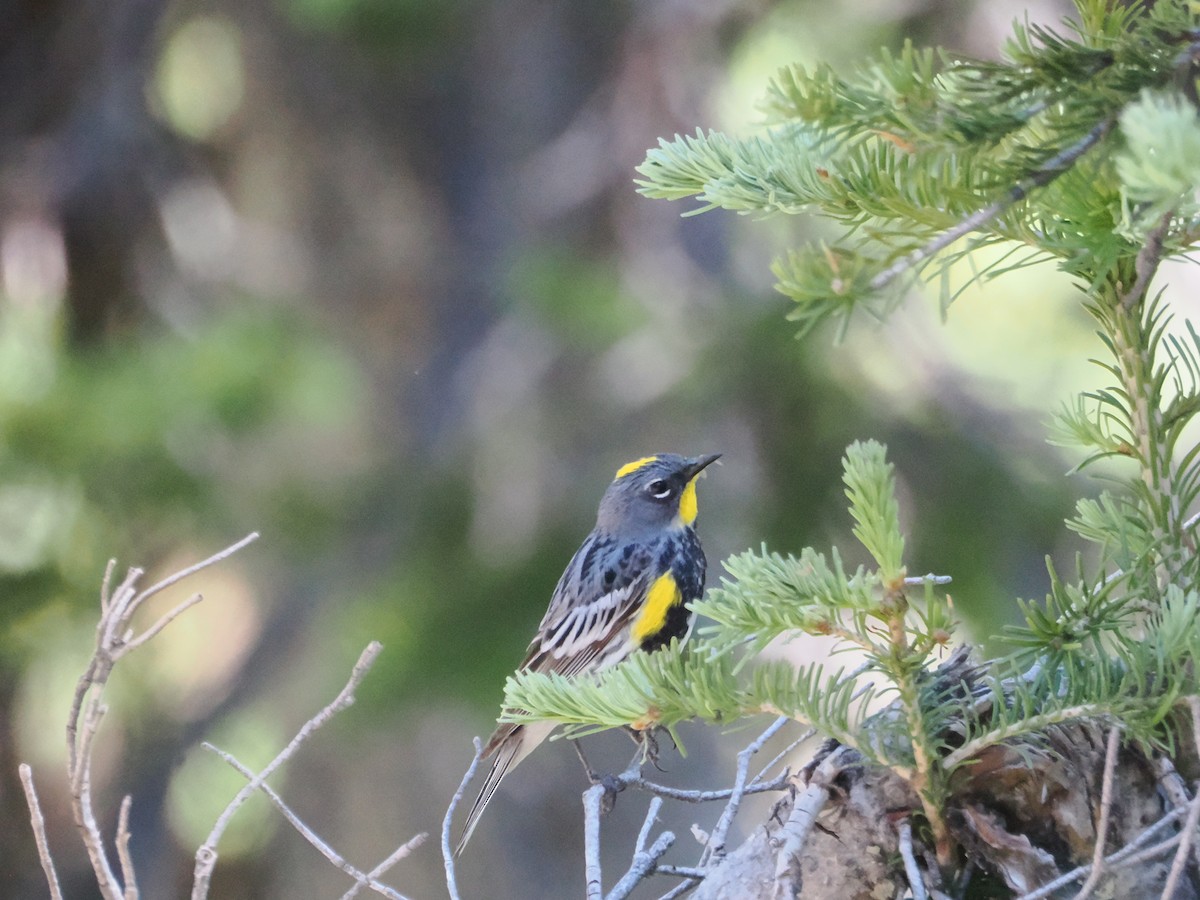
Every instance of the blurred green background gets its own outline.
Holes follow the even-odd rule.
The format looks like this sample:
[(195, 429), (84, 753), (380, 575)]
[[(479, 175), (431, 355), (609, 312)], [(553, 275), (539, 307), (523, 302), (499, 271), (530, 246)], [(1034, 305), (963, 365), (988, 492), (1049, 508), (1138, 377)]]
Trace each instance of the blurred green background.
[[(705, 127), (748, 132), (769, 76), (782, 64), (823, 59), (842, 67), (907, 37), (975, 56), (996, 56), (1013, 10), (989, 2), (724, 0), (577, 3), (569, 0), (274, 0), (270, 3), (14, 0), (0, 32), (0, 560), (0, 895), (45, 897), (15, 766), (32, 763), (68, 897), (96, 893), (71, 826), (63, 776), (65, 710), (93, 637), (100, 579), (110, 556), (160, 577), (258, 529), (261, 541), (189, 585), (207, 599), (119, 669), (96, 761), (96, 796), (110, 837), (120, 796), (133, 793), (133, 849), (144, 897), (185, 896), (195, 849), (241, 780), (197, 744), (207, 739), (260, 767), (338, 690), (367, 640), (386, 646), (355, 707), (311, 741), (274, 784), (304, 818), (355, 864), (366, 870), (418, 830), (436, 834), (389, 878), (411, 897), (444, 896), (436, 830), (471, 753), (470, 736), (489, 732), (503, 688), (615, 468), (655, 450), (725, 453), (701, 488), (701, 529), (715, 582), (721, 557), (764, 541), (779, 551), (836, 542), (855, 559), (840, 486), (840, 452), (856, 437), (885, 440), (898, 470), (912, 571), (950, 574), (966, 637), (986, 641), (1015, 615), (1014, 598), (1043, 595), (1047, 553), (1068, 566), (1077, 547), (1060, 525), (1088, 480), (1062, 477), (1073, 462), (1043, 442), (1050, 412), (1093, 377), (1085, 360), (1099, 348), (1067, 282), (1045, 267), (966, 291), (942, 324), (934, 300), (917, 298), (884, 326), (860, 321), (839, 346), (827, 331), (797, 343), (767, 266), (781, 249), (825, 234), (819, 223), (704, 215), (635, 194), (632, 170), (658, 138)], [(466, 896), (575, 896), (582, 892), (581, 770), (566, 745), (549, 745), (511, 779), (484, 819), (460, 870)], [(256, 798), (221, 845), (214, 898), (337, 896), (351, 884)], [(663, 777), (694, 786), (730, 780), (731, 756), (751, 735), (696, 728)], [(671, 811), (684, 838), (670, 861), (694, 863), (687, 824), (711, 827), (716, 810)], [(598, 760), (624, 765), (629, 742), (617, 735), (594, 739)], [(1057, 23), (1065, 4), (1026, 3), (1031, 21)], [(608, 872), (616, 875), (632, 848), (610, 831)], [(643, 798), (620, 800), (615, 822), (640, 822)]]

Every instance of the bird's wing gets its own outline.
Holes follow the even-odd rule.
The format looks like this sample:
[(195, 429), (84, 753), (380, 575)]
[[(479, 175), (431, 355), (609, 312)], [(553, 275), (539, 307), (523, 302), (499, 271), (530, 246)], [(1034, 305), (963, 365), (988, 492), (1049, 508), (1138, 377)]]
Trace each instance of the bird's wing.
[[(573, 675), (602, 668), (623, 659), (633, 648), (629, 638), (630, 626), (643, 606), (652, 577), (652, 565), (658, 547), (656, 542), (630, 542), (623, 545), (613, 537), (593, 532), (578, 550), (561, 577), (523, 663), (522, 670)], [(480, 793), (468, 814), (455, 854), (461, 853), (485, 808), (503, 777), (554, 730), (555, 722), (501, 723), (483, 748), (482, 757), (496, 757)]]
[(625, 632), (644, 602), (651, 578), (650, 568), (655, 548), (653, 544), (630, 545), (629, 552), (618, 552), (614, 538), (592, 534), (578, 551), (559, 581), (546, 614), (528, 650), (522, 669), (541, 672), (552, 672), (570, 676), (616, 661), (626, 650), (613, 644), (626, 641)]

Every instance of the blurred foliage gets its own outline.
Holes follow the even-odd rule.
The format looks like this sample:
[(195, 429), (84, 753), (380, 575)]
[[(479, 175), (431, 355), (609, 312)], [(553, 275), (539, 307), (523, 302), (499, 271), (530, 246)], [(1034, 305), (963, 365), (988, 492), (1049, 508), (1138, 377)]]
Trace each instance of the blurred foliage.
[[(1, 464), (9, 519), (2, 531), (10, 536), (0, 550), (7, 571), (6, 610), (16, 620), (52, 600), (70, 597), (82, 615), (98, 589), (98, 564), (108, 556), (150, 561), (184, 540), (203, 534), (210, 541), (251, 524), (275, 532), (300, 551), (320, 543), (333, 527), (341, 484), (361, 467), (364, 435), (362, 376), (350, 359), (296, 316), (258, 304), (214, 319), (196, 334), (122, 339), (72, 355), (44, 347), (56, 359), (30, 403), (11, 393), (0, 401), (4, 440)], [(36, 531), (21, 525), (31, 513)], [(306, 453), (289, 452), (302, 439)]]

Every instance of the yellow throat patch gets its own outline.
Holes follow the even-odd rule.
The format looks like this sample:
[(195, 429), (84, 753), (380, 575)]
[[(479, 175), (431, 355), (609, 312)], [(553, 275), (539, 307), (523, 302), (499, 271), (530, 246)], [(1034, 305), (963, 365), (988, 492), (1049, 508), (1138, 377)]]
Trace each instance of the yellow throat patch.
[(673, 575), (668, 571), (659, 577), (650, 585), (645, 602), (631, 629), (631, 637), (639, 644), (665, 627), (668, 611), (682, 600), (681, 594)]
[(647, 456), (626, 464), (617, 470), (614, 480), (618, 480), (637, 471), (658, 460), (658, 456)]
[(680, 497), (678, 518), (683, 527), (691, 526), (696, 520), (698, 513), (698, 507), (696, 489), (696, 481), (697, 475), (690, 480), (685, 487)]

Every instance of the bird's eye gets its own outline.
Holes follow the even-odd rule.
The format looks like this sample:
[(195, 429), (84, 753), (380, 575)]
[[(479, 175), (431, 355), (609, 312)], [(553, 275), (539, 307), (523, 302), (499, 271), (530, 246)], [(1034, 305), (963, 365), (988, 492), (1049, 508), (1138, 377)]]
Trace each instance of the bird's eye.
[(648, 484), (646, 490), (656, 499), (662, 500), (668, 498), (672, 492), (671, 486), (665, 481), (660, 479), (656, 479)]

